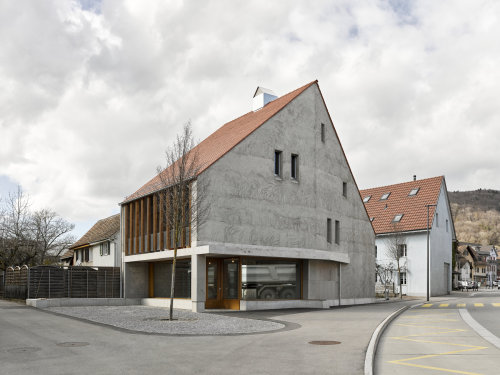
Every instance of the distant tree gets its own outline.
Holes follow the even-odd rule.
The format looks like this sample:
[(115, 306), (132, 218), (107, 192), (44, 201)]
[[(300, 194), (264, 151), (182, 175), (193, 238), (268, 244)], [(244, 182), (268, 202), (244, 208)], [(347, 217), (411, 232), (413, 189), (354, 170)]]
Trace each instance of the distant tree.
[(406, 262), (407, 240), (406, 236), (402, 233), (399, 226), (395, 223), (393, 227), (393, 234), (385, 240), (386, 248), (386, 255), (388, 259), (392, 261), (397, 271), (397, 276), (399, 288), (399, 293), (401, 299), (402, 297), (402, 293), (401, 276), (402, 270), (406, 268)]
[(172, 146), (165, 151), (166, 166), (156, 168), (161, 184), (160, 189), (157, 194), (161, 207), (161, 213), (170, 233), (173, 244), (173, 260), (172, 264), (169, 320), (173, 320), (173, 302), (175, 294), (175, 272), (177, 256), (177, 251), (182, 242), (183, 234), (186, 242), (192, 232), (205, 221), (210, 206), (206, 194), (208, 186), (200, 182), (197, 177), (202, 168), (192, 135), (191, 125), (189, 122), (184, 125), (182, 134), (178, 135)]
[(48, 209), (43, 209), (38, 211), (37, 211), (32, 215), (31, 226), (32, 234), (37, 245), (37, 256), (39, 264), (44, 264), (48, 255), (49, 256), (58, 257), (65, 248), (75, 242), (75, 237), (69, 234), (74, 228), (74, 224), (69, 223), (64, 219), (58, 216), (56, 212)]
[(43, 209), (32, 213), (29, 197), (18, 187), (15, 193), (9, 193), (8, 197), (0, 208), (0, 269), (5, 270), (8, 266), (19, 265), (33, 265), (44, 264), (49, 256), (57, 257), (66, 246), (72, 243), (75, 239), (68, 233), (75, 227), (49, 209)]

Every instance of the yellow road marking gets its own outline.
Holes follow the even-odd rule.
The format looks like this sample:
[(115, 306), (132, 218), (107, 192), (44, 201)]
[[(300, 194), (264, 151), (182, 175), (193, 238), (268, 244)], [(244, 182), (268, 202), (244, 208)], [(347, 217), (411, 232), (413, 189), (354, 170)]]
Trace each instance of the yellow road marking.
[(477, 307), (484, 307), (484, 304), (482, 303), (474, 303), (474, 306)]
[(495, 307), (500, 307), (500, 303), (493, 303), (491, 304)]
[(450, 305), (446, 303), (443, 303), (438, 306), (440, 307), (447, 307)]
[(425, 308), (431, 307), (433, 304), (423, 304), (422, 307)]
[[(427, 328), (434, 330), (425, 334), (417, 334), (398, 337), (391, 337), (391, 339), (433, 344), (448, 345), (464, 348), (462, 349), (435, 354), (426, 355), (390, 361), (388, 363), (420, 368), (451, 373), (470, 375), (482, 375), (477, 373), (443, 368), (423, 365), (414, 363), (407, 363), (410, 361), (414, 361), (429, 358), (454, 354), (464, 352), (487, 349), (488, 347), (470, 345), (454, 343), (417, 339), (417, 337), (425, 337), (434, 336), (456, 332), (464, 332), (467, 330), (455, 328), (430, 326), (414, 324), (413, 322), (409, 324), (396, 324), (400, 326)], [(422, 315), (422, 317), (428, 318), (428, 315)], [(427, 304), (427, 308), (433, 304)], [(445, 306), (449, 304), (441, 304)], [(422, 305), (424, 308), (426, 305)]]
[(461, 303), (457, 304), (457, 307), (464, 308), (462, 307), (466, 307), (466, 304), (464, 303)]

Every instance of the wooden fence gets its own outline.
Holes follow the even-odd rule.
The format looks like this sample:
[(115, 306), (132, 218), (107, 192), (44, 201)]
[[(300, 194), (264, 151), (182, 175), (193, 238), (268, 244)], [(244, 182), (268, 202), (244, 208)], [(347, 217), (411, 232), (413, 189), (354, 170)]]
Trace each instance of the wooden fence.
[(120, 298), (120, 267), (81, 267), (37, 266), (30, 268), (24, 266), (22, 267), (9, 267), (4, 274), (4, 293), (3, 297), (23, 299), (30, 298)]

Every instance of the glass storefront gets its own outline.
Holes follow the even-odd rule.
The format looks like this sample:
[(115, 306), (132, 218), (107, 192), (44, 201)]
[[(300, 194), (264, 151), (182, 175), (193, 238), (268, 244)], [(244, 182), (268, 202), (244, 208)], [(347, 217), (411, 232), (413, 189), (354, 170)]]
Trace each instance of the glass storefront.
[(261, 259), (243, 258), (241, 268), (241, 285), (242, 289), (241, 298), (245, 300), (274, 299), (301, 299), (301, 262), (292, 260), (271, 260)]

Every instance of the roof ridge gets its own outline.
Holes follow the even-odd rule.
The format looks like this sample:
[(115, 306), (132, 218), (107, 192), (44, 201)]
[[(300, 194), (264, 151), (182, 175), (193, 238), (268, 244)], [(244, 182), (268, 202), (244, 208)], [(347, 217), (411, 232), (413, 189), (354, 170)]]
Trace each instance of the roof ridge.
[[(198, 175), (208, 168), (250, 135), (261, 126), (271, 119), (303, 92), (311, 86), (318, 83), (318, 80), (314, 80), (272, 101), (257, 111), (251, 111), (224, 124), (217, 129), (194, 147), (193, 150), (197, 150), (199, 157), (202, 162), (202, 166), (198, 172)], [(125, 197), (121, 204), (129, 202), (151, 194), (158, 191), (158, 176), (157, 174), (149, 180), (133, 193)]]
[(431, 180), (436, 179), (443, 179), (443, 177), (445, 176), (442, 175), (438, 176), (422, 179), (417, 180), (398, 183), (387, 185), (373, 187), (364, 189), (360, 189), (360, 192), (365, 191), (377, 189), (387, 188), (391, 187), (398, 186), (406, 184), (422, 182)]

